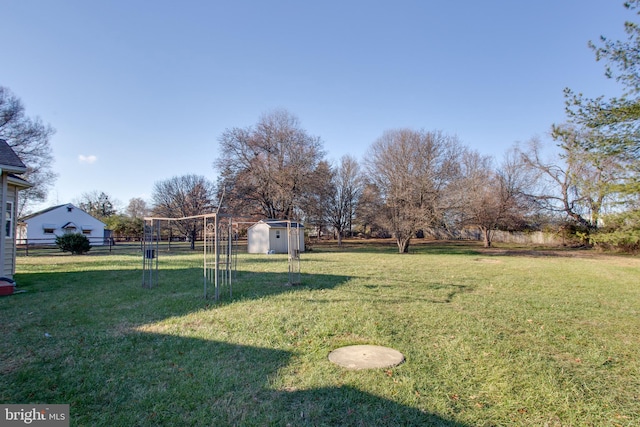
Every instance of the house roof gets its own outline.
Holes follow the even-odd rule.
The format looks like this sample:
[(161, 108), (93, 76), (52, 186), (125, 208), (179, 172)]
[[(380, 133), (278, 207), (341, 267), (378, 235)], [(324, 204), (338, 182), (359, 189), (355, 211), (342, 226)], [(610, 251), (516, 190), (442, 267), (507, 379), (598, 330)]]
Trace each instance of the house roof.
[(31, 214), (25, 216), (20, 218), (20, 221), (24, 221), (48, 212), (67, 205), (68, 204), (61, 204), (63, 205), (58, 205), (47, 208)]
[(58, 209), (62, 207), (71, 207), (80, 211), (100, 222), (106, 226), (103, 221), (101, 221), (83, 210), (70, 203), (66, 203), (68, 204), (63, 204), (50, 207), (42, 210), (25, 216), (18, 220), (22, 222), (33, 218), (54, 210)]
[(15, 152), (8, 144), (4, 139), (0, 139), (0, 168), (8, 172), (13, 173), (21, 173), (26, 172), (26, 167), (19, 157)]
[(13, 185), (22, 189), (33, 187), (33, 184), (30, 183), (22, 178), (18, 176), (13, 174), (9, 174), (8, 177), (8, 182)]

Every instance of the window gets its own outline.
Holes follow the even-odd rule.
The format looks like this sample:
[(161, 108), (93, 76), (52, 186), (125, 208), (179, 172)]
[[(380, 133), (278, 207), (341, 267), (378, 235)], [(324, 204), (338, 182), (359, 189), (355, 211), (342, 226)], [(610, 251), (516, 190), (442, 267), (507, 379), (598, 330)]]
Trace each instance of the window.
[(77, 231), (77, 227), (73, 222), (69, 222), (67, 223), (61, 227), (63, 229), (65, 233), (76, 233)]
[(280, 230), (276, 230), (276, 238), (279, 239), (280, 237)]
[(48, 224), (46, 223), (42, 225), (44, 234), (54, 234), (54, 233), (57, 228), (58, 227), (54, 224)]
[(5, 226), (5, 238), (13, 238), (14, 220), (13, 202), (8, 200), (6, 204), (5, 221), (6, 219)]

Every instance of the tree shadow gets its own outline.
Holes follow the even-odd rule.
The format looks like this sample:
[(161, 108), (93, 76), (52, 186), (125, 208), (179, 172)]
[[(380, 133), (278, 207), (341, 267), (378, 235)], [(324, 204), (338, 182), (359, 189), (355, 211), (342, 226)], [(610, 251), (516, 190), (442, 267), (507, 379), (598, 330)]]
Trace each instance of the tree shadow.
[(370, 394), (349, 386), (337, 386), (285, 393), (280, 393), (279, 400), (281, 405), (286, 408), (290, 421), (286, 425), (341, 426), (438, 426), (463, 427), (465, 424), (446, 419), (438, 415), (413, 408)]
[[(190, 333), (184, 324), (170, 333), (154, 329), (157, 321), (191, 313), (214, 304), (224, 305), (239, 299), (258, 298), (283, 292), (297, 292), (312, 288), (332, 288), (345, 282), (349, 277), (336, 275), (317, 275), (312, 283), (289, 287), (281, 284), (282, 273), (238, 272), (244, 284), (234, 287), (234, 298), (223, 297), (218, 303), (200, 298), (202, 287), (193, 284), (202, 280), (202, 269), (190, 268), (167, 271), (157, 289), (142, 289), (139, 270), (100, 270), (66, 273), (32, 273), (20, 275), (20, 280), (29, 290), (21, 300), (11, 300), (13, 309), (6, 311), (8, 322), (3, 326), (9, 344), (9, 358), (2, 359), (1, 402), (42, 402), (71, 404), (72, 424), (100, 426), (255, 425), (309, 425), (318, 426), (351, 425), (404, 426), (419, 425), (464, 426), (456, 422), (341, 383), (339, 374), (325, 386), (304, 390), (276, 388), (279, 371), (289, 365), (295, 354), (284, 350), (211, 340), (183, 335)], [(325, 359), (326, 369), (337, 369)], [(51, 333), (42, 338), (43, 331)]]
[[(463, 424), (362, 391), (350, 386), (328, 386), (304, 390), (281, 390), (273, 386), (279, 370), (289, 363), (293, 354), (287, 351), (136, 330), (132, 329), (116, 336), (102, 337), (100, 342), (88, 339), (68, 346), (63, 353), (51, 358), (45, 365), (39, 363), (36, 369), (44, 369), (49, 373), (42, 385), (42, 375), (35, 375), (30, 369), (9, 374), (9, 381), (20, 383), (29, 382), (33, 378), (34, 384), (22, 384), (23, 388), (34, 390), (29, 396), (20, 395), (8, 396), (15, 402), (38, 401), (70, 404), (72, 425), (113, 426), (178, 426), (182, 425), (213, 426), (275, 425), (280, 426), (334, 426), (338, 425), (371, 426), (463, 426)], [(118, 353), (110, 352), (110, 347), (119, 349)], [(327, 369), (333, 368), (327, 360)]]
[(120, 313), (124, 316), (128, 316), (131, 323), (139, 323), (141, 319), (158, 321), (168, 317), (179, 316), (215, 306), (220, 307), (237, 301), (257, 299), (293, 292), (302, 292), (314, 289), (332, 289), (345, 283), (350, 280), (349, 276), (326, 274), (301, 275), (302, 283), (297, 285), (288, 285), (288, 272), (259, 272), (239, 270), (232, 279), (230, 284), (219, 284), (219, 299), (215, 300), (215, 290), (212, 283), (207, 283), (207, 297), (205, 298), (205, 281), (202, 268), (187, 268), (181, 267), (160, 271), (157, 283), (151, 288), (142, 288), (142, 270), (87, 270), (78, 272), (38, 273), (22, 273), (17, 276), (18, 287), (25, 292), (26, 300), (46, 298), (48, 306), (52, 307), (51, 314), (71, 310), (71, 315), (76, 316), (82, 321), (92, 323), (91, 310), (95, 312), (110, 311), (114, 314)]

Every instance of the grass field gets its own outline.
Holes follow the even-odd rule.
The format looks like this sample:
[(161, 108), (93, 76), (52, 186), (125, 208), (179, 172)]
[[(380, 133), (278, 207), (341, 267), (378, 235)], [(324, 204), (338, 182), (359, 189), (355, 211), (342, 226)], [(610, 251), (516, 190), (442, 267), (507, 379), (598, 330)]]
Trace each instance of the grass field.
[[(225, 294), (219, 302), (203, 299), (202, 254), (160, 254), (160, 283), (155, 289), (142, 289), (141, 254), (21, 256), (15, 280), (26, 293), (0, 298), (0, 403), (70, 403), (72, 426), (135, 426), (314, 425), (394, 426), (401, 425), (485, 426), (520, 425), (627, 426), (640, 425), (640, 258), (575, 251), (548, 251), (531, 248), (498, 247), (487, 251), (474, 243), (432, 243), (412, 246), (412, 254), (397, 255), (395, 245), (351, 244), (342, 249), (321, 245), (302, 255), (302, 285), (287, 286), (287, 256), (240, 254), (232, 299)], [(389, 346), (405, 354), (406, 362), (396, 368), (351, 371), (332, 364), (327, 358), (329, 351), (352, 343)]]

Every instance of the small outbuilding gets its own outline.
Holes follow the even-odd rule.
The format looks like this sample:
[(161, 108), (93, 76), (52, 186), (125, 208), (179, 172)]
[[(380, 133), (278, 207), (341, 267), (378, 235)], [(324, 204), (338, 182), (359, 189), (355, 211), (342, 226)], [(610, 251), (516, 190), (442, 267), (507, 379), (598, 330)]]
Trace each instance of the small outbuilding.
[(285, 254), (289, 252), (288, 239), (289, 230), (292, 230), (292, 239), (297, 233), (298, 245), (298, 250), (304, 253), (304, 226), (298, 222), (283, 220), (262, 220), (248, 228), (248, 253), (274, 253)]
[(79, 208), (70, 203), (61, 205), (54, 206), (21, 218), (18, 225), (18, 242), (25, 244), (51, 245), (55, 244), (55, 238), (66, 233), (82, 233), (87, 237), (92, 245), (101, 245), (105, 244), (105, 228), (106, 224)]

